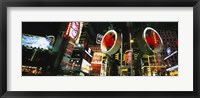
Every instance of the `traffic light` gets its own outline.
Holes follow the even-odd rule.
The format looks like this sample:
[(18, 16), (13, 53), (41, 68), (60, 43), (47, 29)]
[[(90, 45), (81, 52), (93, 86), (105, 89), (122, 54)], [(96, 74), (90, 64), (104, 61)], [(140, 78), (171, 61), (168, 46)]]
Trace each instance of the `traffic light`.
[(116, 53), (115, 55), (115, 59), (118, 60), (119, 60), (119, 53)]
[(127, 60), (126, 59), (126, 54), (123, 54), (123, 61)]
[(107, 57), (105, 56), (103, 56), (103, 60), (102, 63), (106, 63), (106, 61)]

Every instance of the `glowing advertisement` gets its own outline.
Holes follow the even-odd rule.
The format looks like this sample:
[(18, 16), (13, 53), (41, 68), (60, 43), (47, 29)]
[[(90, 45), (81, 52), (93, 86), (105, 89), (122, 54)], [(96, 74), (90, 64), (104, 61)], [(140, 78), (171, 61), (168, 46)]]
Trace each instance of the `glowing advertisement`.
[(86, 73), (89, 73), (91, 69), (91, 64), (89, 63), (84, 59), (83, 58), (82, 63), (81, 70)]
[(49, 37), (44, 37), (31, 35), (27, 35), (23, 34), (22, 37), (22, 45), (25, 46), (37, 48), (47, 49), (47, 50), (53, 47), (52, 46), (51, 43), (50, 45), (51, 41), (50, 39), (47, 38)]

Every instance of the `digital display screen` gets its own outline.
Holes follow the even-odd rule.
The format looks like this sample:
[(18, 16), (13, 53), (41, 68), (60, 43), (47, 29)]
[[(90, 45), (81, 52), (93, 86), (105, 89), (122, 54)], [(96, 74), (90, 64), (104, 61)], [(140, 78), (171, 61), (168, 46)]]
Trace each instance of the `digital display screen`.
[(38, 36), (31, 35), (27, 35), (23, 34), (22, 37), (22, 45), (25, 46), (31, 47), (38, 48), (46, 49), (47, 50), (52, 48), (51, 41), (49, 38)]

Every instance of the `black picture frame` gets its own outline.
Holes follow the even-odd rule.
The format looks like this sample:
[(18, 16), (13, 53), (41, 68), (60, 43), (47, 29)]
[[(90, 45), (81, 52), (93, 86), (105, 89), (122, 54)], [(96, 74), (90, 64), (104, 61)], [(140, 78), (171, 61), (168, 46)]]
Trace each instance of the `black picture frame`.
[[(199, 42), (198, 38), (200, 38), (199, 31), (200, 33), (200, 0), (1, 0), (0, 3), (0, 58), (0, 96), (3, 98), (30, 98), (34, 97), (57, 98), (65, 97), (80, 98), (84, 97), (91, 98), (95, 97), (98, 98), (109, 97), (124, 98), (161, 98), (159, 97), (166, 98), (199, 98), (199, 80), (200, 72), (199, 61)], [(34, 92), (26, 91), (7, 91), (7, 51), (7, 7), (89, 7), (87, 6), (94, 7), (148, 7), (193, 7), (193, 29), (194, 33), (193, 38), (193, 44), (194, 56), (193, 54), (194, 61), (193, 59), (194, 81), (193, 86), (194, 90), (192, 91), (157, 91), (142, 91), (144, 92), (138, 91), (116, 91), (108, 91), (110, 92), (102, 91), (97, 92), (95, 91), (78, 91), (74, 92), (74, 91), (61, 92), (51, 91), (53, 92), (47, 91), (40, 92), (38, 91)], [(187, 81), (182, 81), (185, 82)]]

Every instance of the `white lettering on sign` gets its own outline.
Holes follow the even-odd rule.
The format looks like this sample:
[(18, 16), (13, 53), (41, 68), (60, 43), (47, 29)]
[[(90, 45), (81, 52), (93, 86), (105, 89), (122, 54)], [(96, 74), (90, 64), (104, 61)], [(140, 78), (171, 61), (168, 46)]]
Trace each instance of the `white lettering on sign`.
[(69, 35), (71, 37), (74, 39), (77, 39), (77, 37), (80, 31), (79, 32), (80, 28), (80, 22), (72, 22)]

